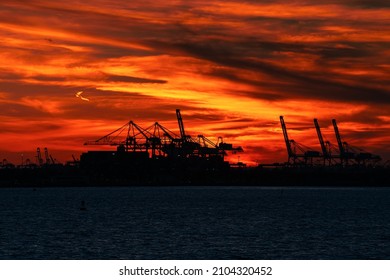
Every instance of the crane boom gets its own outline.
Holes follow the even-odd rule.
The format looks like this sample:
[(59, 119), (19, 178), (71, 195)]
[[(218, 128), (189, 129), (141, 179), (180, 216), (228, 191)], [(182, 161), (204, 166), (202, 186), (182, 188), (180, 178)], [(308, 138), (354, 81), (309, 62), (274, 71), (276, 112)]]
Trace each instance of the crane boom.
[(183, 141), (186, 141), (186, 137), (184, 128), (184, 124), (181, 116), (180, 109), (176, 109), (176, 113), (179, 127), (180, 131), (180, 135)]
[(168, 138), (173, 141), (174, 139), (175, 141), (176, 137), (178, 137), (177, 135), (167, 129), (157, 122), (156, 121), (155, 126), (156, 126), (163, 131)]
[(37, 151), (37, 159), (38, 165), (42, 165), (43, 163), (43, 161), (40, 148), (38, 146)]
[(320, 127), (317, 119), (314, 119), (314, 122), (318, 137), (322, 151), (324, 158), (329, 157), (329, 154), (324, 142)]
[(50, 159), (47, 147), (45, 147), (44, 150), (45, 156), (46, 164), (50, 164)]
[(129, 126), (131, 126), (135, 127), (137, 131), (139, 131), (144, 138), (148, 140), (149, 138), (148, 134), (147, 136), (145, 132), (147, 132), (135, 123), (132, 121), (130, 121), (129, 124)]
[(282, 127), (284, 137), (288, 153), (289, 159), (294, 156), (292, 155), (294, 154), (291, 147), (291, 143), (288, 137), (287, 129), (285, 124), (283, 116), (280, 116), (281, 127)]
[(344, 147), (342, 142), (340, 134), (338, 128), (337, 123), (335, 119), (332, 119), (332, 122), (334, 129), (337, 141), (340, 153), (340, 157), (343, 157), (345, 153)]

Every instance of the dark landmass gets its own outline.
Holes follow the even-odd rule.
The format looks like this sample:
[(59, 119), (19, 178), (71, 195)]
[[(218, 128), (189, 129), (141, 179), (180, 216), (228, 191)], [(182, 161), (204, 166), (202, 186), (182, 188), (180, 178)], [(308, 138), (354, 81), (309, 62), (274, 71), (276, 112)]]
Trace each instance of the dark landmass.
[(382, 166), (360, 166), (356, 165), (344, 166), (327, 166), (291, 165), (247, 167), (243, 165), (232, 165), (218, 158), (178, 158), (174, 159), (164, 158), (150, 158), (144, 153), (89, 152), (83, 155), (79, 164), (69, 165), (53, 165), (14, 167), (0, 169), (0, 187), (45, 187), (68, 186), (344, 186), (377, 186), (390, 187), (390, 168)]

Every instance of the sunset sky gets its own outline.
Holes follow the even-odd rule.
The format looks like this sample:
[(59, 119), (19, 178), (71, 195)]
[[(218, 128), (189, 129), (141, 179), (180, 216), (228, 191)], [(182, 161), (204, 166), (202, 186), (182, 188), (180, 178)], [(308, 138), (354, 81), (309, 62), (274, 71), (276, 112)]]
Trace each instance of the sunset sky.
[[(201, 133), (215, 142), (220, 135), (227, 142), (242, 146), (245, 151), (239, 159), (250, 164), (281, 161), (286, 161), (287, 156), (278, 116), (284, 115), (290, 138), (320, 151), (312, 118), (318, 118), (326, 139), (336, 144), (331, 119), (337, 119), (343, 139), (353, 145), (390, 160), (390, 2), (381, 0), (320, 0), (316, 1), (266, 0), (230, 0), (154, 1), (96, 0), (92, 1), (2, 0), (0, 6), (0, 156), (19, 165), (21, 154), (33, 161), (36, 147), (47, 147), (53, 156), (63, 162), (92, 148), (82, 144), (88, 140), (95, 140), (131, 120), (145, 128), (156, 121), (178, 133), (175, 109), (180, 108), (188, 134), (195, 136)], [(88, 101), (76, 96), (79, 91)], [(230, 161), (238, 161), (237, 154)]]

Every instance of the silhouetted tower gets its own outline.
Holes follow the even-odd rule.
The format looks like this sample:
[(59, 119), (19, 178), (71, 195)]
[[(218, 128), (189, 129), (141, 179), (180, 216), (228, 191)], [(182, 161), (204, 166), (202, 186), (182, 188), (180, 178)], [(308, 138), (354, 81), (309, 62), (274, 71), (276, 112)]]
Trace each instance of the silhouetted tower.
[(327, 159), (330, 166), (331, 163), (331, 159), (330, 146), (328, 141), (326, 142), (324, 142), (321, 130), (317, 119), (314, 119), (314, 122), (318, 137), (322, 151), (324, 160), (324, 166)]
[(291, 145), (291, 141), (289, 140), (286, 126), (284, 120), (283, 116), (280, 116), (281, 127), (282, 127), (284, 138), (288, 154), (288, 162), (290, 163), (292, 157), (294, 162), (295, 162), (295, 154), (292, 149)]
[(44, 150), (46, 164), (50, 164), (51, 162), (48, 151), (47, 147), (45, 147)]
[(43, 161), (40, 148), (38, 146), (37, 151), (37, 157), (36, 155), (37, 159), (37, 164), (39, 165), (43, 165)]
[[(149, 141), (149, 135), (147, 135), (145, 130), (132, 121), (130, 121), (129, 124), (128, 131), (128, 135), (130, 135), (129, 132), (132, 131), (132, 135), (134, 135), (137, 133), (134, 131), (138, 131), (138, 133), (142, 135), (146, 141), (144, 144), (146, 150), (147, 152), (149, 148), (151, 143)], [(136, 137), (134, 137), (128, 136), (127, 139), (133, 139), (131, 140), (134, 141), (133, 149), (134, 153), (136, 150), (136, 145), (139, 143), (136, 143)], [(155, 154), (155, 144), (153, 144), (152, 147), (152, 155), (154, 158)]]
[(348, 165), (349, 161), (349, 159), (353, 159), (354, 157), (354, 153), (349, 152), (348, 149), (348, 145), (346, 142), (342, 142), (342, 141), (338, 128), (337, 123), (335, 119), (332, 119), (332, 122), (334, 129), (338, 145), (340, 153), (340, 160), (341, 164), (345, 164)]
[[(155, 122), (154, 127), (153, 136), (156, 137), (161, 138), (165, 138), (169, 139), (170, 142), (175, 142), (178, 137), (177, 135), (163, 126), (157, 122)], [(160, 129), (163, 133), (164, 134), (160, 135), (159, 131)]]
[(184, 124), (181, 116), (180, 109), (176, 109), (176, 114), (178, 122), (180, 133), (181, 139), (185, 142), (187, 139), (184, 128)]
[(335, 119), (332, 119), (332, 122), (334, 129), (336, 137), (336, 138), (340, 152), (340, 154), (343, 154), (344, 153), (344, 149), (341, 138), (338, 128), (337, 124)]

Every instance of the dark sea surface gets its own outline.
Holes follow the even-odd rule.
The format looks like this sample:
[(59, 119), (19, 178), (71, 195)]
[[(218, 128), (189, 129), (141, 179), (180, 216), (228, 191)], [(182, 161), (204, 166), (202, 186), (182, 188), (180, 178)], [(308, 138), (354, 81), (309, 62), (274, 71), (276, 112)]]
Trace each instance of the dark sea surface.
[[(390, 259), (390, 188), (368, 188), (262, 187), (101, 187), (95, 188), (30, 188), (0, 189), (0, 259)], [(80, 204), (84, 199), (87, 211), (80, 210)]]

